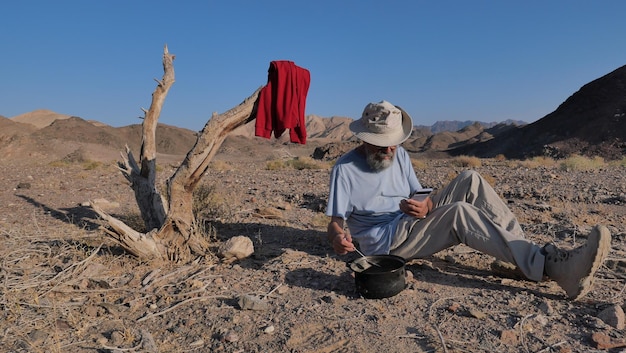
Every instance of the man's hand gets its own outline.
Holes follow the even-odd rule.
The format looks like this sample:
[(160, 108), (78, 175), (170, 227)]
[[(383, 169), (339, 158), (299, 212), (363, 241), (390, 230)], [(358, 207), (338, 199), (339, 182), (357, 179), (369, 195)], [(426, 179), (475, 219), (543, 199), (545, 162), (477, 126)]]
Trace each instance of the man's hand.
[(334, 251), (339, 255), (344, 255), (347, 253), (355, 250), (354, 244), (352, 243), (352, 239), (349, 233), (343, 231), (343, 226), (344, 220), (339, 217), (332, 217), (330, 222), (328, 226), (328, 231), (327, 235), (328, 239), (332, 246)]
[(424, 201), (419, 201), (412, 199), (405, 199), (401, 200), (399, 207), (402, 212), (413, 217), (418, 218), (425, 218), (433, 207), (432, 200), (428, 196)]

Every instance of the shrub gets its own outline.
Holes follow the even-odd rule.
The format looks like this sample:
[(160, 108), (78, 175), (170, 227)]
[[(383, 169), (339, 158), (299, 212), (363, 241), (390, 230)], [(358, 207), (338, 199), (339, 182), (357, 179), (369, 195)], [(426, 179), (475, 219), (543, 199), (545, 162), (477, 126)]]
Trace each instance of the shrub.
[(276, 170), (285, 169), (287, 166), (285, 162), (281, 160), (271, 160), (266, 163), (266, 169), (269, 170)]
[(66, 167), (70, 165), (70, 162), (63, 160), (57, 160), (55, 161), (51, 161), (49, 164), (49, 166), (54, 167)]
[(481, 161), (478, 157), (468, 156), (459, 156), (454, 158), (451, 162), (452, 165), (460, 167), (468, 167), (472, 168), (479, 167), (482, 165)]
[(96, 169), (102, 165), (102, 163), (101, 162), (88, 160), (88, 161), (83, 162), (83, 164), (82, 165), (84, 170), (92, 170)]
[(530, 159), (520, 161), (520, 166), (525, 167), (531, 169), (535, 169), (542, 166), (544, 167), (548, 167), (555, 166), (556, 162), (553, 158), (541, 156), (537, 156)]
[(323, 213), (316, 213), (313, 217), (311, 221), (311, 225), (316, 228), (325, 229), (329, 223), (330, 217), (327, 216)]
[(194, 190), (193, 197), (193, 207), (192, 205), (193, 212), (196, 218), (218, 218), (216, 219), (227, 217), (231, 215), (229, 204), (226, 196), (218, 191), (214, 185), (201, 184)]
[(414, 170), (423, 170), (427, 169), (427, 163), (424, 161), (423, 160), (411, 159), (411, 162)]
[(266, 170), (274, 170), (285, 169), (289, 168), (298, 170), (309, 169), (325, 169), (330, 168), (328, 164), (321, 161), (314, 160), (310, 157), (295, 157), (295, 158), (283, 161), (284, 160), (271, 160), (266, 163)]
[(482, 175), (484, 180), (493, 187), (497, 186), (496, 185), (496, 178), (493, 176), (488, 174), (484, 174)]
[(506, 160), (506, 156), (502, 154), (499, 154), (494, 157), (494, 159), (497, 161), (504, 161)]
[(626, 157), (622, 157), (622, 159), (618, 160), (611, 161), (609, 164), (612, 166), (622, 166), (622, 167), (626, 166)]
[(595, 169), (600, 168), (606, 165), (605, 161), (602, 157), (596, 156), (591, 158), (579, 155), (572, 155), (560, 163), (560, 168), (563, 170), (591, 170)]
[(224, 161), (220, 160), (214, 160), (210, 162), (209, 167), (210, 169), (218, 171), (222, 171), (231, 170), (233, 169), (231, 165), (228, 163)]

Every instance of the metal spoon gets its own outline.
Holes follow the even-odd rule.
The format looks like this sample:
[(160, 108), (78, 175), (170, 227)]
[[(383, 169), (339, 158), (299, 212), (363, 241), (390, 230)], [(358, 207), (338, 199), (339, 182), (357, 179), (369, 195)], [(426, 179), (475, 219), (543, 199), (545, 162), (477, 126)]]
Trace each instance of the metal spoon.
[(354, 249), (359, 255), (363, 257), (368, 264), (379, 267), (383, 267), (382, 266), (376, 263), (372, 262), (368, 260), (367, 259), (365, 255), (355, 247)]

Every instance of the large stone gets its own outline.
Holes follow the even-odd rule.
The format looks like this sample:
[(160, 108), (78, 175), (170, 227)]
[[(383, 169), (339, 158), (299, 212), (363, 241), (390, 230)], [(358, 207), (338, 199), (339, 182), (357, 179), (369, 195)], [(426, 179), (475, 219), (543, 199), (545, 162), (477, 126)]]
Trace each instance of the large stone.
[(228, 262), (243, 259), (248, 257), (254, 253), (254, 247), (251, 239), (247, 237), (243, 236), (236, 236), (231, 238), (219, 247), (218, 251), (218, 255)]

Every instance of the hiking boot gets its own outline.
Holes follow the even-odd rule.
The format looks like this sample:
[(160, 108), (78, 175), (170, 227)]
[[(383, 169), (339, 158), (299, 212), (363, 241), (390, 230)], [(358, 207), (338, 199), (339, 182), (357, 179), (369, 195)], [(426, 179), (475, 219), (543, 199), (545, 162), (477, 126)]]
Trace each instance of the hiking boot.
[(584, 296), (591, 288), (594, 274), (602, 263), (610, 249), (611, 236), (609, 230), (603, 226), (595, 226), (589, 234), (586, 244), (571, 250), (558, 249), (555, 245), (551, 244), (544, 246), (545, 258), (544, 272), (551, 279), (557, 282), (560, 287), (565, 290), (568, 297), (573, 300), (577, 300)]

